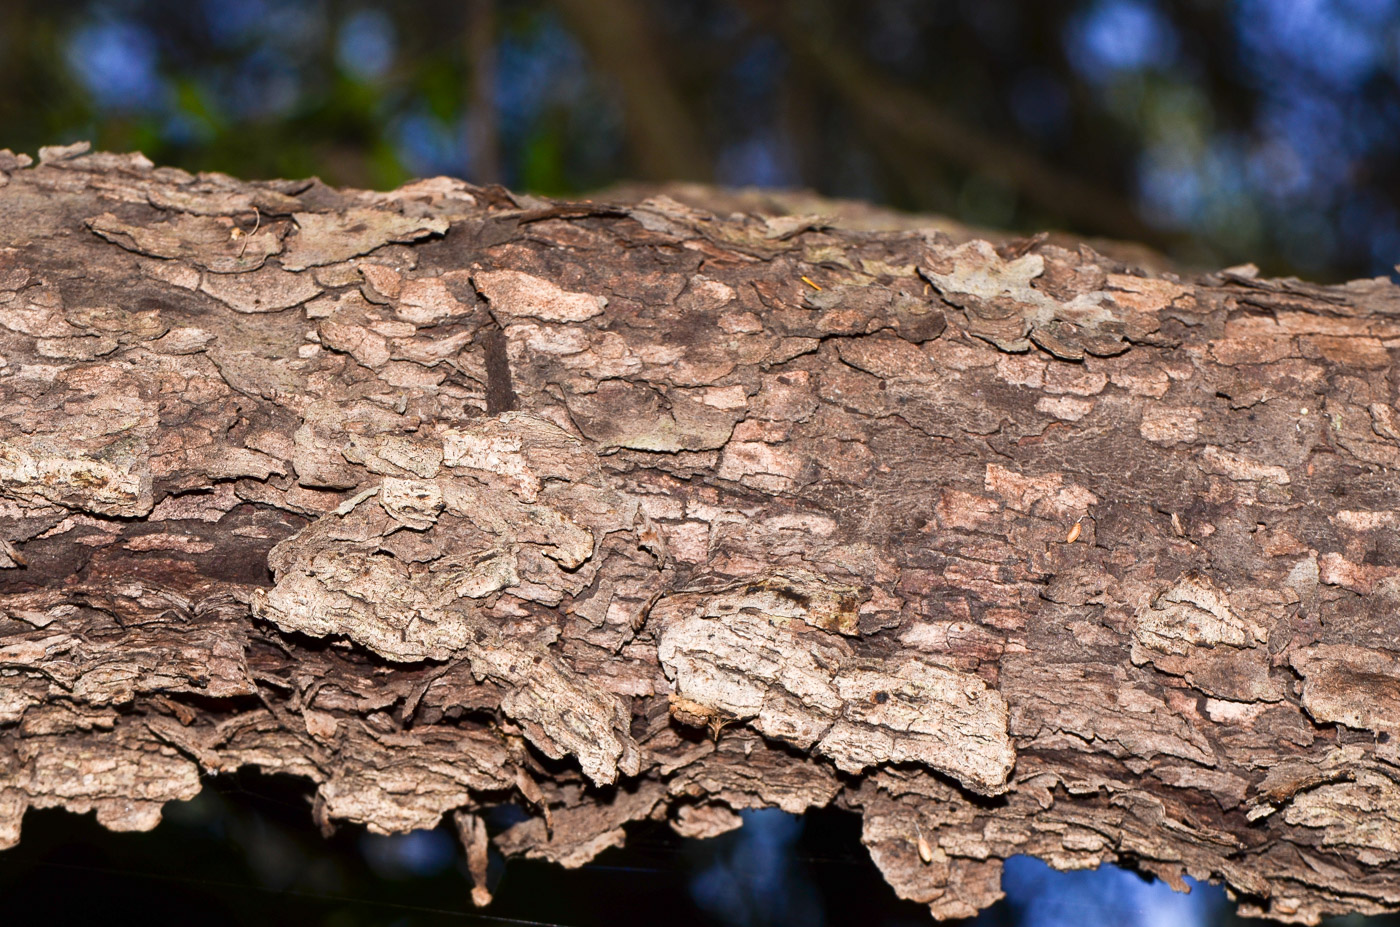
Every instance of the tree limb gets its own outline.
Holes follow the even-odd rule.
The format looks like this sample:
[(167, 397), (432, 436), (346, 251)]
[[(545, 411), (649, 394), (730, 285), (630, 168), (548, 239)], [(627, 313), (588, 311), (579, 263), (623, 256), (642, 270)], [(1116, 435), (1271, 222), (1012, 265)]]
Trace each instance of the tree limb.
[(596, 67), (617, 83), (626, 117), (626, 135), (638, 176), (653, 180), (707, 180), (711, 173), (703, 138), (673, 82), (650, 29), (647, 5), (628, 0), (553, 0), (589, 53)]
[(742, 7), (784, 37), (784, 46), (791, 52), (799, 66), (821, 79), (831, 93), (846, 102), (852, 117), (871, 126), (869, 134), (874, 138), (899, 139), (904, 145), (973, 172), (1001, 180), (1029, 201), (1094, 233), (1164, 245), (1166, 236), (1142, 221), (1129, 201), (1100, 186), (1058, 168), (1037, 157), (1030, 149), (1009, 144), (960, 120), (928, 98), (879, 74), (846, 49), (841, 38), (827, 35), (805, 21), (803, 4), (785, 3), (777, 10), (769, 0), (743, 0)]
[(1224, 882), (1244, 913), (1296, 922), (1400, 908), (1400, 809), (1397, 496), (1400, 432), (1391, 354), (1400, 344), (1400, 294), (1385, 279), (1325, 288), (1236, 270), (1186, 282), (1036, 239), (998, 248), (919, 232), (841, 232), (810, 217), (721, 219), (663, 198), (625, 207), (566, 203), (551, 211), (441, 177), (382, 194), (187, 173), (77, 146), (43, 150), (39, 167), (0, 152), (0, 843), (15, 844), (26, 808), (66, 807), (121, 831), (153, 828), (164, 803), (196, 795), (202, 774), (252, 767), (307, 778), (323, 828), (347, 820), (380, 833), (432, 826), (452, 812), (477, 874), (485, 869), (483, 807), (517, 800), (534, 816), (488, 838), (499, 851), (579, 865), (625, 838), (626, 822), (667, 816), (693, 837), (732, 828), (736, 808), (840, 806), (863, 815), (863, 841), (897, 892), (944, 917), (968, 915), (998, 899), (1002, 859), (1031, 853), (1063, 869), (1126, 861), (1179, 887), (1184, 875)]

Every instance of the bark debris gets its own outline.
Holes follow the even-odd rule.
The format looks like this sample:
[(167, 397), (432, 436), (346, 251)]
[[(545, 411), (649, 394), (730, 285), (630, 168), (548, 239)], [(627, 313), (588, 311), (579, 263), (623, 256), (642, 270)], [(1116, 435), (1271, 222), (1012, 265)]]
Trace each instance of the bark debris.
[[(480, 904), (490, 849), (577, 866), (624, 840), (628, 821), (664, 818), (689, 837), (726, 832), (744, 808), (840, 806), (863, 815), (863, 841), (896, 891), (943, 918), (969, 915), (998, 899), (1002, 860), (1027, 853), (1066, 869), (1125, 862), (1183, 888), (1183, 876), (1223, 882), (1244, 914), (1309, 924), (1330, 913), (1400, 910), (1400, 550), (1394, 469), (1400, 466), (1400, 289), (1383, 278), (1330, 287), (1262, 278), (1249, 266), (1187, 280), (1044, 239), (956, 242), (937, 231), (858, 232), (817, 216), (715, 216), (661, 196), (633, 204), (554, 203), (437, 177), (386, 194), (190, 173), (78, 145), (0, 159), (0, 846), (15, 845), (28, 807), (91, 811), (112, 830), (151, 829), (165, 803), (195, 796), (203, 776), (248, 767), (305, 778), (323, 829), (346, 821), (383, 833), (437, 826), (449, 813), (465, 844)], [(482, 809), (513, 801), (532, 816), (491, 834)]]

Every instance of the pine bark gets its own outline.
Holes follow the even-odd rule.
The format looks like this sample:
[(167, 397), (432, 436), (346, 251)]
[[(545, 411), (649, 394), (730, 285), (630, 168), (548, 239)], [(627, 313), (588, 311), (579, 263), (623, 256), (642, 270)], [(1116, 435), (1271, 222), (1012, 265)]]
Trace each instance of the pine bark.
[[(663, 197), (628, 205), (544, 201), (438, 177), (386, 193), (331, 189), (316, 181), (247, 183), (74, 147), (0, 160), (0, 846), (16, 844), (26, 808), (65, 807), (121, 831), (153, 828), (165, 803), (195, 796), (203, 775), (249, 767), (306, 778), (317, 821), (391, 832), (437, 826), (449, 812), (481, 877), (489, 849), (577, 866), (624, 839), (627, 821), (664, 818), (691, 837), (738, 827), (741, 808), (840, 806), (863, 815), (863, 841), (896, 891), (942, 918), (969, 915), (998, 899), (1002, 860), (1029, 853), (1063, 869), (1128, 863), (1180, 887), (1185, 875), (1224, 883), (1245, 914), (1308, 924), (1329, 913), (1400, 909), (1400, 574), (1397, 381), (1400, 291), (1385, 278), (1329, 287), (1261, 278), (1248, 266), (1186, 280), (1045, 240), (956, 242), (936, 231), (855, 232), (811, 216), (719, 218)], [(531, 810), (529, 820), (489, 834), (480, 811), (510, 801)]]

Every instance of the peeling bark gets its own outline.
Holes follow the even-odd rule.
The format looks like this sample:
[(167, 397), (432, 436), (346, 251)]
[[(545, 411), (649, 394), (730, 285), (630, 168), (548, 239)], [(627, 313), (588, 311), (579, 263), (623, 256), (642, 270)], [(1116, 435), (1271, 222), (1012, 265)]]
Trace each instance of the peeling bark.
[[(251, 766), (306, 778), (323, 829), (347, 820), (381, 833), (435, 826), (451, 812), (484, 904), (487, 848), (577, 866), (624, 839), (627, 821), (668, 818), (682, 835), (711, 836), (737, 826), (740, 808), (841, 806), (863, 815), (863, 840), (896, 891), (944, 917), (969, 915), (999, 898), (1001, 860), (1030, 853), (1064, 869), (1126, 861), (1181, 888), (1184, 876), (1224, 882), (1243, 913), (1308, 924), (1329, 913), (1400, 910), (1400, 545), (1396, 545), (1400, 290), (1383, 279), (1325, 288), (1236, 269), (1192, 280), (1141, 272), (1096, 253), (1042, 241), (955, 243), (937, 232), (846, 232), (814, 217), (716, 217), (664, 198), (623, 206), (545, 202), (437, 177), (388, 193), (332, 190), (314, 181), (250, 184), (72, 147), (0, 160), (0, 846), (17, 843), (26, 808), (65, 807), (121, 831), (153, 828), (164, 803), (196, 795), (202, 775)], [(533, 817), (489, 835), (480, 810), (518, 801)]]

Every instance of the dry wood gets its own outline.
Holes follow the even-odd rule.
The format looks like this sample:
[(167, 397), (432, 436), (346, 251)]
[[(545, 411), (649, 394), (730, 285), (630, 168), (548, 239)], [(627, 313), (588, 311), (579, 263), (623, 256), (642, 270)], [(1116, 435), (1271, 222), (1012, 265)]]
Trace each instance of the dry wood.
[(683, 835), (709, 836), (737, 826), (736, 808), (840, 806), (863, 814), (863, 840), (897, 892), (944, 917), (968, 915), (998, 899), (1002, 859), (1030, 853), (1064, 869), (1127, 861), (1180, 887), (1183, 875), (1225, 882), (1244, 913), (1310, 923), (1326, 913), (1400, 908), (1400, 562), (1395, 351), (1400, 348), (1400, 290), (1384, 279), (1325, 288), (1236, 270), (1185, 281), (1037, 239), (997, 246), (919, 231), (843, 232), (814, 217), (716, 217), (663, 198), (628, 206), (538, 201), (439, 177), (384, 194), (190, 174), (78, 146), (0, 160), (0, 844), (15, 844), (26, 808), (64, 806), (122, 831), (154, 827), (164, 803), (197, 794), (201, 775), (251, 767), (305, 777), (323, 828), (347, 820), (381, 833), (435, 826), (451, 812), (478, 879), (486, 872), (485, 806), (517, 801), (534, 816), (489, 838), (496, 850), (579, 865), (623, 839), (627, 821), (668, 817)]

